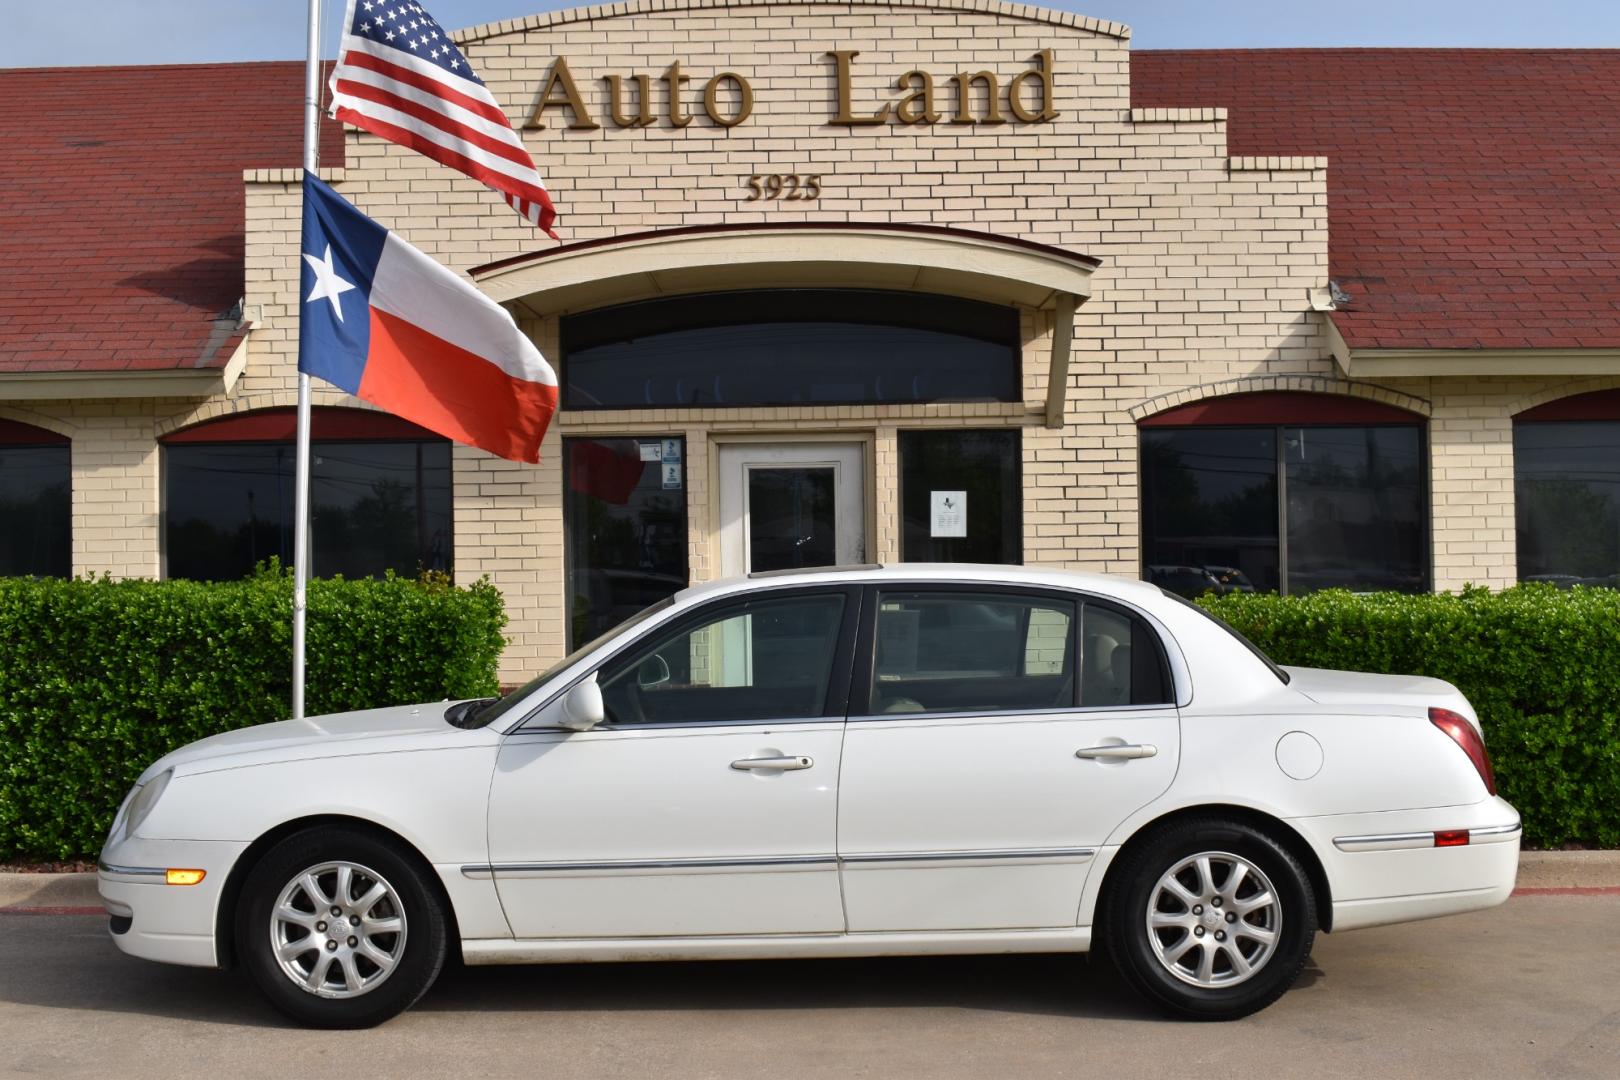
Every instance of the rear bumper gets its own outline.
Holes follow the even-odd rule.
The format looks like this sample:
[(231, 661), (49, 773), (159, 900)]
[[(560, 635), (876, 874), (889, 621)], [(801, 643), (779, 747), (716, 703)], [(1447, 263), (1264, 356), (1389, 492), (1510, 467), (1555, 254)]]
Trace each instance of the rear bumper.
[[(1510, 897), (1516, 881), (1520, 843), (1519, 816), (1510, 804), (1495, 796), (1474, 805), (1395, 812), (1294, 819), (1291, 823), (1306, 835), (1321, 858), (1333, 899), (1333, 929), (1345, 930), (1441, 916), (1496, 906)], [(1469, 842), (1436, 847), (1435, 832), (1451, 834), (1454, 841), (1466, 833)]]
[[(218, 967), (215, 930), (219, 901), (228, 873), (247, 846), (244, 842), (156, 841), (131, 838), (104, 849), (98, 867), (98, 890), (109, 917), (112, 940), (123, 953), (152, 960), (190, 966)], [(205, 878), (197, 885), (175, 886), (165, 884), (165, 871), (170, 868), (202, 869)]]

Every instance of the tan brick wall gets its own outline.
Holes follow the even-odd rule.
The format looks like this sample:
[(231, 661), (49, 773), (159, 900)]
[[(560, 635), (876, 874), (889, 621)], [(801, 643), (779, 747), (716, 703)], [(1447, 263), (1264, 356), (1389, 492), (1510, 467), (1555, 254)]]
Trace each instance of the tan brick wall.
[[(1015, 426), (1023, 429), (1025, 560), (1135, 575), (1138, 551), (1136, 420), (1198, 397), (1258, 389), (1309, 389), (1366, 395), (1432, 414), (1435, 580), (1442, 589), (1473, 581), (1502, 586), (1514, 577), (1510, 412), (1554, 384), (1536, 380), (1395, 380), (1387, 388), (1347, 383), (1337, 374), (1311, 294), (1327, 285), (1326, 167), (1323, 158), (1229, 158), (1224, 109), (1131, 109), (1124, 28), (1069, 15), (974, 1), (864, 3), (640, 1), (499, 24), (466, 35), (466, 52), (517, 125), (531, 112), (554, 55), (565, 55), (601, 130), (568, 131), (552, 109), (546, 129), (523, 132), (562, 209), (560, 227), (569, 242), (679, 225), (808, 221), (908, 222), (955, 226), (1059, 246), (1103, 260), (1077, 318), (1062, 427), (1043, 427), (1052, 324), (1050, 312), (1023, 311), (1024, 401), (1010, 404), (561, 413), (534, 468), (459, 447), (454, 455), (457, 577), (489, 575), (505, 593), (512, 620), (503, 677), (516, 680), (562, 653), (565, 635), (560, 438), (580, 434), (684, 434), (692, 578), (701, 581), (717, 573), (714, 438), (744, 432), (769, 437), (840, 434), (869, 443), (869, 555), (889, 561), (899, 557), (897, 432), (927, 426)], [(246, 306), (254, 323), (246, 370), (228, 400), (40, 408), (75, 428), (75, 567), (124, 574), (156, 571), (157, 468), (152, 435), (216, 414), (294, 401), (299, 205), (296, 173), (257, 171), (247, 182)], [(457, 270), (548, 245), (487, 189), (419, 156), (351, 130), (338, 189), (380, 222)], [(951, 73), (987, 68), (1010, 78), (1040, 49), (1054, 50), (1059, 118), (1043, 124), (833, 127), (830, 49), (857, 49), (857, 103), (880, 101), (898, 74), (916, 67), (933, 72), (948, 112)], [(701, 115), (683, 130), (661, 123), (621, 131), (607, 124), (603, 75), (660, 74), (677, 58), (691, 77), (689, 105), (708, 76), (730, 70), (750, 79), (756, 98), (751, 119), (727, 130)], [(824, 194), (816, 201), (747, 202), (743, 179), (753, 172), (821, 173)], [(546, 355), (556, 356), (556, 318), (523, 323)], [(317, 382), (316, 403), (357, 404)]]

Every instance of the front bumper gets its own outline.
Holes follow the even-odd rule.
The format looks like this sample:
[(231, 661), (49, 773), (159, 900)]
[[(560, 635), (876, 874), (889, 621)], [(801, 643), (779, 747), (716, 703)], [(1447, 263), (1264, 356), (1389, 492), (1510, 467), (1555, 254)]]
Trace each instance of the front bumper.
[[(1307, 836), (1323, 862), (1333, 896), (1333, 929), (1344, 930), (1429, 918), (1496, 906), (1510, 897), (1516, 881), (1520, 845), (1519, 814), (1505, 800), (1492, 796), (1474, 805), (1394, 812), (1293, 819), (1291, 823)], [(1436, 847), (1434, 833), (1468, 834), (1469, 843)]]
[[(218, 967), (215, 931), (219, 902), (229, 872), (248, 845), (234, 842), (127, 839), (104, 848), (98, 866), (98, 890), (111, 920), (112, 938), (122, 952), (147, 959), (190, 966)], [(165, 872), (171, 868), (202, 869), (205, 878), (195, 886), (166, 885)]]

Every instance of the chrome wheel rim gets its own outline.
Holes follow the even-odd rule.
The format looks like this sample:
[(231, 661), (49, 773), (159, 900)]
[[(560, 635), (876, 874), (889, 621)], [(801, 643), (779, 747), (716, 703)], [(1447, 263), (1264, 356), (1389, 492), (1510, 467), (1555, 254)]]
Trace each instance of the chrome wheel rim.
[(1179, 981), (1202, 988), (1223, 988), (1238, 985), (1254, 977), (1274, 956), (1282, 921), (1281, 906), (1271, 882), (1256, 865), (1234, 854), (1210, 851), (1186, 857), (1165, 873), (1151, 892), (1146, 915), (1146, 930), (1156, 959)]
[(403, 955), (407, 931), (405, 911), (393, 886), (377, 872), (356, 862), (334, 861), (313, 865), (292, 878), (278, 896), (270, 918), (270, 945), (282, 972), (304, 991), (323, 998), (354, 998), (375, 989), (393, 973)]

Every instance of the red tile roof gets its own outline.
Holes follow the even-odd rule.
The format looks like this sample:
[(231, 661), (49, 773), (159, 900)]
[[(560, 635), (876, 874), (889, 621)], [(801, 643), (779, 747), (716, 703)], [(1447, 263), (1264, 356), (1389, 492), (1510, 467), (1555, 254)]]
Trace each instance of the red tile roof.
[(1620, 50), (1461, 50), (1311, 49), (1307, 50), (1133, 51), (1131, 96), (1136, 107), (1227, 107), (1230, 154), (1327, 155), (1330, 274), (1353, 298), (1333, 319), (1352, 348), (1620, 348)]
[[(0, 70), (0, 193), (0, 371), (145, 370), (222, 366), (238, 338), (218, 319), (243, 296), (244, 168), (301, 165), (303, 65), (284, 63)], [(323, 164), (342, 164), (341, 132), (332, 124), (323, 131)]]

